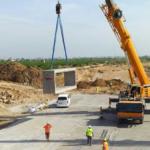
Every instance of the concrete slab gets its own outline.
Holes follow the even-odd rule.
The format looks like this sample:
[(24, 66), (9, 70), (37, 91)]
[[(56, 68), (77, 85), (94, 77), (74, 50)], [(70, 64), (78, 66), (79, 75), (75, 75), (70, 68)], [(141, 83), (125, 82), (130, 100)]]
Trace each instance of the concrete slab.
[[(71, 90), (76, 89), (77, 85), (76, 87), (76, 68), (63, 68), (65, 69), (61, 69), (47, 70), (43, 71), (43, 92), (46, 94), (57, 94), (68, 91), (69, 90)], [(64, 75), (64, 87), (61, 87), (61, 91), (56, 84), (57, 82), (57, 77), (56, 79), (57, 74), (60, 74), (58, 73), (63, 73)]]

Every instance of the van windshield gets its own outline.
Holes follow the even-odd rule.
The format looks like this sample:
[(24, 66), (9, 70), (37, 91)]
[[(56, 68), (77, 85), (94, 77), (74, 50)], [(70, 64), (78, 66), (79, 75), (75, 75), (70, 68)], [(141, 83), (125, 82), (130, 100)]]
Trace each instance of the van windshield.
[(58, 97), (58, 100), (63, 100), (61, 101), (66, 100), (67, 100), (67, 97)]
[(143, 105), (141, 104), (131, 104), (119, 103), (117, 106), (117, 111), (120, 112), (128, 112), (141, 113), (143, 112)]

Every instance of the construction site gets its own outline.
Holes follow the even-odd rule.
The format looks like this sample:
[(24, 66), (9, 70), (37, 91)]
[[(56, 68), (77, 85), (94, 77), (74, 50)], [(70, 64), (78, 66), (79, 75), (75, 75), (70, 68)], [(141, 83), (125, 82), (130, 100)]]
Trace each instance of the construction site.
[[(108, 24), (112, 33), (116, 38), (120, 46), (120, 50), (125, 56), (125, 63), (118, 63), (112, 64), (107, 62), (80, 66), (70, 66), (68, 62), (67, 45), (65, 42), (65, 38), (61, 14), (65, 6), (59, 1), (56, 2), (55, 9), (57, 18), (53, 42), (53, 46), (51, 50), (52, 55), (50, 61), (50, 66), (45, 69), (24, 64), (18, 61), (14, 61), (8, 60), (4, 63), (0, 63), (0, 150), (50, 150), (125, 150), (129, 149), (136, 150), (150, 150), (150, 134), (148, 131), (150, 124), (150, 61), (143, 62), (138, 54), (131, 36), (125, 24), (126, 20), (124, 16), (127, 10), (122, 10), (119, 5), (112, 0), (105, 0), (100, 5), (100, 10), (103, 15), (105, 20)], [(55, 52), (59, 28), (64, 50), (66, 65), (55, 68)], [(43, 58), (42, 63), (44, 63)]]

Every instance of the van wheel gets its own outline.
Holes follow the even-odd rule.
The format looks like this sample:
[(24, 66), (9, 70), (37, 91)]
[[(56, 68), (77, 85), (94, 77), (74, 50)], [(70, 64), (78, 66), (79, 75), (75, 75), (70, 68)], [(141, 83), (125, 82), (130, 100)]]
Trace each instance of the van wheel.
[(118, 119), (118, 124), (121, 124), (122, 123), (122, 119)]

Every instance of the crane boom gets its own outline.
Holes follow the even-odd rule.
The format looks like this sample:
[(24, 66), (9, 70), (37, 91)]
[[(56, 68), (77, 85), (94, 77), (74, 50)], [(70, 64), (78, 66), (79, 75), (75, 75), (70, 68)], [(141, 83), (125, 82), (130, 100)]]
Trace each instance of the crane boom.
[[(142, 64), (135, 47), (131, 37), (127, 29), (124, 24), (124, 18), (120, 9), (113, 1), (114, 0), (105, 0), (106, 4), (102, 4), (101, 8), (104, 14), (119, 42), (120, 46), (123, 50), (127, 59), (128, 64), (129, 68), (128, 69), (131, 82), (131, 86), (129, 86), (129, 90), (124, 91), (120, 91), (120, 93), (118, 97), (118, 99), (112, 99), (111, 97), (109, 103), (111, 107), (111, 102), (117, 102), (116, 107), (118, 122), (119, 122), (124, 119), (131, 120), (139, 120), (141, 124), (142, 122), (143, 124), (144, 112), (145, 105), (144, 101), (145, 99), (145, 102), (150, 103), (150, 82)], [(138, 83), (136, 86), (135, 83), (137, 83), (136, 79), (138, 79)]]
[(145, 85), (150, 84), (150, 82), (146, 73), (139, 57), (137, 53), (136, 49), (129, 33), (127, 29), (124, 24), (123, 15), (122, 17), (122, 12), (115, 3), (111, 0), (106, 0), (106, 5), (102, 5), (101, 8), (108, 21), (112, 28), (115, 34), (116, 35), (121, 47), (124, 51), (128, 58), (130, 65), (132, 68), (134, 72), (135, 76), (137, 76), (139, 83), (141, 86)]

